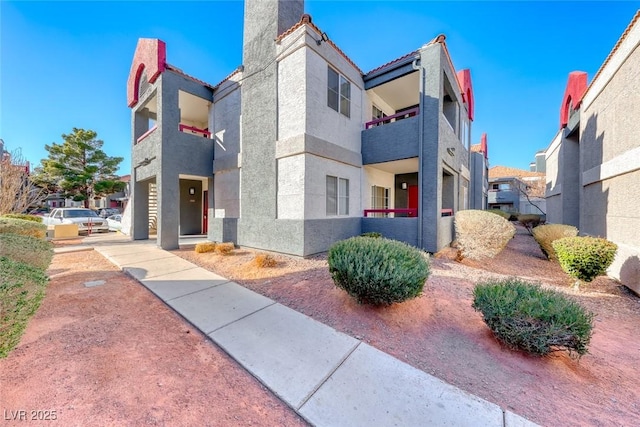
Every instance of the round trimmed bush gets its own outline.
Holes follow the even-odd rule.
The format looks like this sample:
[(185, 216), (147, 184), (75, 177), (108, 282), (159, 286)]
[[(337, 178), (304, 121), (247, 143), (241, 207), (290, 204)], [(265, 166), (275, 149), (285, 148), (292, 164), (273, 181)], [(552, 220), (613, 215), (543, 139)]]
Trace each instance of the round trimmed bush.
[(533, 237), (539, 245), (542, 252), (549, 260), (557, 260), (557, 256), (552, 244), (554, 241), (565, 237), (575, 237), (578, 233), (578, 229), (575, 227), (570, 225), (556, 224), (545, 224), (533, 228), (532, 233)]
[(486, 258), (492, 258), (502, 251), (509, 241), (515, 235), (516, 229), (509, 221), (500, 216), (488, 211), (478, 210), (463, 210), (456, 212), (454, 220), (458, 250), (461, 257), (479, 260)]
[(556, 240), (552, 244), (562, 268), (566, 273), (575, 278), (586, 282), (590, 282), (598, 276), (605, 274), (607, 269), (613, 261), (617, 250), (617, 245), (605, 239), (586, 236), (584, 237), (568, 237)]
[(592, 331), (594, 314), (586, 310), (579, 304), (560, 292), (542, 288), (538, 285), (512, 278), (500, 281), (491, 281), (477, 284), (474, 290), (473, 308), (482, 313), (485, 322), (499, 340), (511, 348), (523, 350), (536, 355), (546, 355), (554, 351), (568, 350), (570, 354), (575, 351), (580, 357), (587, 353)]
[(335, 243), (329, 250), (328, 259), (329, 269), (336, 286), (344, 290), (360, 303), (376, 305), (388, 305), (398, 302), (402, 302), (420, 295), (430, 272), (428, 261), (424, 253), (416, 248), (395, 240), (358, 236)]

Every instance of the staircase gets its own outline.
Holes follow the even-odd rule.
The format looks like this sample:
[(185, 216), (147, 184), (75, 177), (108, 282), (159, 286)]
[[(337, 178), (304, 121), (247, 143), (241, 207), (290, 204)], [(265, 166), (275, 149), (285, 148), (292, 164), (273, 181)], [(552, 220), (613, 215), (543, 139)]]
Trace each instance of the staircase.
[(157, 188), (156, 183), (149, 183), (149, 204), (148, 208), (149, 212), (149, 234), (157, 234)]

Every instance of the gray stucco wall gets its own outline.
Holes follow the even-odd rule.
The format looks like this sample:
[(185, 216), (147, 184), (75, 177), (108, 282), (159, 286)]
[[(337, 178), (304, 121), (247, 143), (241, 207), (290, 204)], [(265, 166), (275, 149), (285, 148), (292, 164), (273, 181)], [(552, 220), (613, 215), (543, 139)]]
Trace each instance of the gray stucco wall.
[(362, 233), (369, 232), (376, 232), (381, 233), (383, 237), (396, 240), (402, 241), (416, 247), (418, 246), (418, 224), (419, 218), (362, 218)]
[[(453, 193), (454, 212), (459, 209), (460, 172), (463, 165), (468, 169), (469, 165), (468, 152), (462, 143), (458, 133), (461, 126), (450, 127), (443, 113), (444, 78), (445, 74), (452, 87), (456, 87), (457, 78), (448, 61), (440, 43), (436, 43), (422, 48), (420, 53), (424, 79), (421, 102), (422, 132), (423, 141), (420, 161), (422, 170), (421, 179), (421, 194), (422, 247), (429, 252), (436, 252), (448, 244), (451, 240), (445, 244), (446, 237), (452, 235), (447, 221), (440, 221), (442, 205), (443, 169), (446, 169), (453, 177)], [(452, 96), (456, 98), (459, 109), (455, 114), (459, 121), (464, 110), (461, 95), (454, 90)]]
[(415, 157), (418, 157), (419, 115), (384, 125), (370, 128), (362, 131), (362, 158), (363, 164), (371, 164)]
[[(148, 239), (148, 187), (148, 181), (155, 181), (157, 188), (157, 233), (158, 245), (164, 249), (176, 249), (179, 244), (180, 218), (180, 192), (179, 175), (184, 174), (208, 177), (212, 175), (213, 152), (213, 140), (180, 132), (179, 90), (201, 97), (208, 101), (212, 101), (212, 90), (171, 71), (165, 71), (154, 84), (155, 88), (147, 92), (152, 96), (154, 92), (157, 97), (157, 129), (140, 142), (133, 140), (132, 157), (133, 206), (132, 210), (134, 239)], [(139, 105), (132, 112), (132, 129), (136, 129), (141, 118), (135, 114), (144, 104), (146, 98), (140, 100)], [(139, 165), (145, 159), (149, 159), (149, 164), (145, 166)], [(199, 217), (196, 222), (200, 227)], [(143, 197), (146, 190), (147, 197)]]
[(247, 246), (297, 254), (304, 254), (304, 227), (302, 221), (284, 220), (276, 220), (277, 181), (276, 160), (277, 120), (277, 64), (274, 60), (276, 53), (275, 40), (279, 34), (299, 21), (304, 11), (303, 0), (290, 1), (278, 0), (265, 1), (255, 0), (247, 0), (245, 4), (243, 57), (244, 73), (252, 77), (243, 81), (241, 96), (242, 120), (242, 166), (240, 178), (241, 182), (241, 210), (238, 222), (238, 244)]
[(486, 179), (486, 160), (483, 153), (472, 152), (471, 155), (470, 172), (471, 176), (470, 191), (470, 209), (486, 209), (487, 186)]

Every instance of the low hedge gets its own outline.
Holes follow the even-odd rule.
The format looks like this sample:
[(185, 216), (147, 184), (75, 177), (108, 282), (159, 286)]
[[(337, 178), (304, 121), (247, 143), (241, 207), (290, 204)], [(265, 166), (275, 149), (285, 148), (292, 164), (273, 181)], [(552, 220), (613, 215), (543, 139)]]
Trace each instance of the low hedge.
[(570, 354), (574, 352), (581, 356), (587, 353), (592, 331), (594, 314), (586, 310), (576, 302), (570, 299), (564, 294), (516, 279), (507, 279), (500, 281), (493, 281), (477, 284), (474, 290), (473, 308), (483, 314), (484, 320), (499, 340), (511, 348), (520, 349), (536, 355), (546, 355), (554, 351), (568, 350)]
[(195, 245), (195, 252), (198, 253), (203, 253), (214, 252), (216, 247), (216, 243), (214, 242), (200, 242)]
[(552, 244), (562, 268), (566, 273), (575, 278), (586, 282), (590, 282), (598, 276), (606, 274), (606, 271), (613, 261), (617, 250), (617, 245), (605, 239), (585, 236), (586, 237), (567, 237), (556, 240)]
[(507, 220), (509, 220), (511, 216), (511, 215), (509, 212), (503, 211), (499, 209), (488, 209), (490, 210), (486, 210), (486, 212), (492, 213), (497, 215)]
[(328, 258), (329, 270), (336, 286), (342, 289), (355, 298), (359, 303), (377, 305), (389, 305), (393, 303), (400, 302), (419, 296), (430, 273), (428, 260), (423, 252), (402, 242), (388, 239), (357, 236), (349, 239), (337, 242), (329, 249)]
[(20, 262), (15, 261), (3, 256), (0, 259), (0, 357), (6, 357), (11, 350), (18, 344), (29, 319), (37, 310), (44, 296), (46, 284), (48, 279), (42, 269)]
[(531, 235), (532, 229), (540, 225), (543, 220), (542, 215), (534, 214), (521, 214), (517, 216), (517, 221), (521, 224), (528, 230)]
[(504, 218), (489, 211), (477, 210), (463, 210), (456, 213), (454, 220), (456, 240), (460, 257), (480, 260), (484, 258), (492, 258), (502, 251), (509, 241), (515, 235), (516, 229), (509, 221)]
[(46, 237), (47, 227), (46, 225), (32, 221), (16, 218), (0, 217), (0, 234), (7, 233), (17, 234), (27, 236), (44, 239)]
[(40, 223), (42, 223), (43, 220), (41, 216), (25, 214), (5, 214), (0, 217), (9, 218), (19, 219)]
[(0, 235), (0, 255), (16, 261), (26, 263), (42, 270), (46, 270), (50, 264), (53, 256), (53, 244), (42, 239), (10, 233), (4, 233)]
[(559, 224), (545, 224), (533, 228), (532, 234), (544, 255), (550, 260), (557, 260), (557, 256), (552, 244), (556, 240), (566, 237), (575, 237), (578, 233), (578, 229), (574, 226)]

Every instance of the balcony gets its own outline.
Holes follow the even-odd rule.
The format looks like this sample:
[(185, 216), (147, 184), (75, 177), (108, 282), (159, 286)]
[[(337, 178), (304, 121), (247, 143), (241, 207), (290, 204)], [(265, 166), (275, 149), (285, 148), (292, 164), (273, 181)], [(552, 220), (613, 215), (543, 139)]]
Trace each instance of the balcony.
[(370, 121), (365, 124), (365, 130), (375, 126), (379, 126), (397, 122), (397, 121), (418, 115), (419, 111), (419, 107), (415, 107), (390, 116), (386, 116)]
[[(419, 115), (402, 119), (392, 116), (386, 117), (382, 119), (377, 119), (384, 125), (372, 125), (367, 129), (363, 130), (361, 135), (362, 143), (362, 148), (363, 164), (374, 164), (415, 157), (419, 156), (419, 146), (418, 142), (419, 130)], [(384, 123), (389, 120), (393, 120), (388, 123)], [(366, 124), (376, 122), (375, 120)]]

